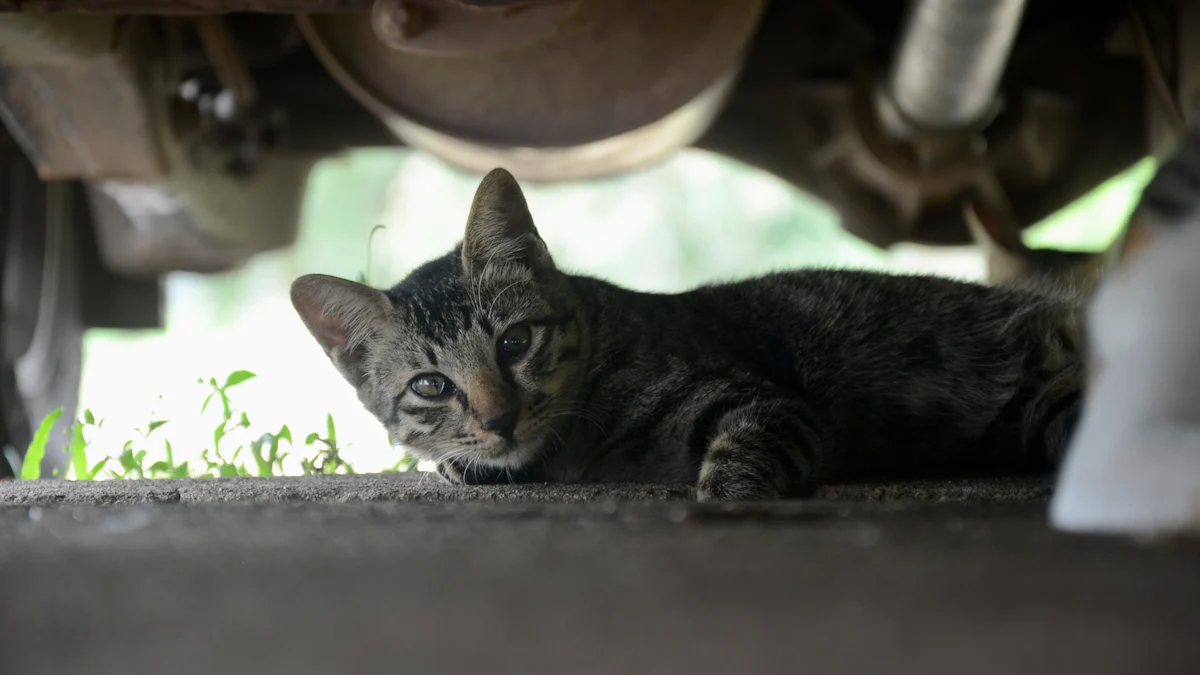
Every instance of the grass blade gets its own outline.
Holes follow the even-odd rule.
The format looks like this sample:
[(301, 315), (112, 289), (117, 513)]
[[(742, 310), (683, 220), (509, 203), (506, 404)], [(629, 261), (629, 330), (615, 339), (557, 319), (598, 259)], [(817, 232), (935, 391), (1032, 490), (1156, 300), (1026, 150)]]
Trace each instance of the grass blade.
[(94, 480), (97, 475), (106, 467), (110, 459), (109, 457), (105, 457), (99, 461), (88, 471), (84, 480)]
[(48, 441), (53, 424), (63, 415), (63, 408), (58, 408), (49, 414), (42, 422), (30, 443), (25, 454), (21, 470), (21, 480), (34, 480), (40, 477), (40, 465), (45, 453), (45, 447)]
[(83, 432), (83, 423), (77, 422), (73, 425), (72, 436), (69, 447), (70, 460), (74, 475), (76, 480), (89, 480), (89, 475), (86, 452), (87, 446)]

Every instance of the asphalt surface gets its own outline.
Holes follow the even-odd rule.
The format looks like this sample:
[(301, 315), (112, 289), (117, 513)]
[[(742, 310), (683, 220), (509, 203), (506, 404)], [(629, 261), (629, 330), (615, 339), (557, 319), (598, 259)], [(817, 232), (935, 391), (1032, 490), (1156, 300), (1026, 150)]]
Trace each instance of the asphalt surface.
[(391, 673), (1031, 673), (1200, 673), (1200, 542), (1139, 543), (1056, 534), (1044, 526), (1046, 481), (935, 482), (831, 488), (814, 500), (750, 505), (695, 505), (684, 487), (592, 486), (453, 488), (407, 476), (137, 482), (0, 484), (0, 673), (244, 674)]
[[(563, 503), (608, 500), (632, 501), (692, 499), (694, 492), (688, 485), (580, 485), (538, 484), (477, 487), (447, 485), (433, 474), (411, 472), (372, 475), (297, 477), (74, 482), (55, 480), (0, 483), (0, 506), (127, 505), (152, 503), (273, 502), (481, 501)], [(1043, 502), (1050, 497), (1052, 480), (1039, 477), (1015, 477), (980, 480), (926, 480), (890, 483), (837, 485), (820, 488), (816, 499), (846, 501), (878, 501), (885, 500), (974, 502), (978, 501)]]

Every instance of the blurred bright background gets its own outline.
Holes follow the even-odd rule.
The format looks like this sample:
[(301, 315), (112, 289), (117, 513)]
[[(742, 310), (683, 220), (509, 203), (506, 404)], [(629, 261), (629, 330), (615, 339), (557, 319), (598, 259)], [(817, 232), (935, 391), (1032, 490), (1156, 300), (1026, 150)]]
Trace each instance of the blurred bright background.
[[(152, 420), (167, 421), (146, 445), (152, 462), (170, 439), (176, 461), (194, 460), (213, 445), (213, 430), (221, 421), (219, 405), (200, 412), (209, 390), (198, 378), (223, 380), (234, 370), (250, 370), (258, 376), (229, 390), (235, 409), (249, 418), (253, 432), (223, 443), (227, 460), (238, 444), (288, 424), (300, 454), (313, 455), (302, 444), (311, 431), (325, 435), (327, 414), (335, 420), (342, 457), (359, 472), (382, 471), (400, 460), (380, 424), (362, 409), (349, 385), (337, 374), (295, 314), (288, 298), (289, 283), (300, 274), (319, 272), (353, 279), (365, 274), (375, 287), (391, 286), (418, 264), (446, 252), (461, 237), (466, 214), (479, 177), (453, 170), (427, 155), (403, 150), (360, 151), (322, 162), (311, 175), (298, 242), (291, 249), (261, 256), (237, 272), (218, 276), (175, 274), (167, 279), (166, 328), (159, 331), (92, 331), (86, 336), (80, 414), (87, 408), (105, 423), (90, 434), (89, 460), (116, 454)], [(772, 176), (700, 151), (686, 151), (664, 165), (622, 177), (581, 184), (526, 187), (526, 195), (539, 229), (561, 268), (598, 276), (635, 289), (674, 292), (705, 282), (743, 278), (774, 270), (813, 266), (892, 269), (978, 280), (984, 276), (983, 259), (976, 249), (902, 246), (884, 252), (841, 231), (835, 212)], [(1028, 233), (1029, 245), (1097, 251), (1113, 239), (1154, 166), (1147, 161)], [(284, 464), (290, 474), (301, 472), (296, 460)]]

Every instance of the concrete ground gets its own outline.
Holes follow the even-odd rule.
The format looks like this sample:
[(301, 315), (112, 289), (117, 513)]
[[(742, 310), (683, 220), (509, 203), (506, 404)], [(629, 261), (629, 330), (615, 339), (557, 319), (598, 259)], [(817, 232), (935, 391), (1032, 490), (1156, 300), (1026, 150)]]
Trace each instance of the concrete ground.
[(679, 486), (515, 486), (457, 489), (408, 475), (84, 483), (0, 483), (0, 673), (238, 674), (243, 673), (735, 673), (1198, 673), (1200, 663), (1200, 543), (1145, 544), (1053, 534), (1043, 523), (1048, 484), (1045, 480), (944, 481), (826, 488), (815, 500), (748, 505), (699, 505)]

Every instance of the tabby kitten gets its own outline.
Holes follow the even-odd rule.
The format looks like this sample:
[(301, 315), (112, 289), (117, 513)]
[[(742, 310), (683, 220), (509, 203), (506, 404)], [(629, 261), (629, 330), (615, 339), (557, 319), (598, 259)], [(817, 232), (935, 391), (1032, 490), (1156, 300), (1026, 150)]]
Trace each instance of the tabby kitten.
[(310, 331), (365, 405), (384, 424), (394, 442), (439, 465), (439, 472), (451, 481), (694, 482), (699, 500), (752, 499), (804, 495), (822, 481), (900, 473), (1044, 468), (1058, 456), (1074, 423), (1080, 388), (1079, 324), (1074, 306), (1056, 299), (939, 278), (822, 270), (795, 271), (673, 294), (642, 293), (558, 270), (539, 236), (518, 183), (498, 168), (484, 178), (475, 196), (460, 247), (420, 267), (387, 292), (328, 276), (306, 275), (292, 285), (292, 302)]

